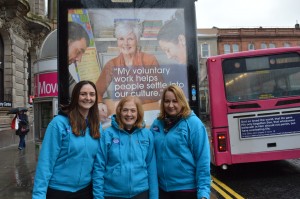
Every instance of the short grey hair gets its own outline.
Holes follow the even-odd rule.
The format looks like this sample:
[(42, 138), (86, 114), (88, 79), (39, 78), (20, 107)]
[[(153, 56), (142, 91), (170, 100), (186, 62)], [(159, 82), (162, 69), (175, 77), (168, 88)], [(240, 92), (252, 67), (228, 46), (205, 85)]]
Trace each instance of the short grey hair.
[(131, 32), (134, 33), (137, 39), (137, 41), (139, 41), (141, 36), (141, 28), (139, 23), (135, 22), (119, 22), (116, 26), (115, 30), (115, 34), (116, 38), (123, 37), (131, 33)]

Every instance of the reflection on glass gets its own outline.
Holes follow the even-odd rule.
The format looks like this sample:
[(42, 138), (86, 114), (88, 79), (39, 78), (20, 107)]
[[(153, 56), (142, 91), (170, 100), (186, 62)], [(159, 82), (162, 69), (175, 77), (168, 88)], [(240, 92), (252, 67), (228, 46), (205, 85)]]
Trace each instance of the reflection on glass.
[(266, 99), (278, 97), (283, 97), (292, 96), (300, 93), (300, 88), (295, 85), (300, 85), (300, 67), (296, 68), (288, 68), (273, 70), (266, 70), (244, 73), (224, 74), (225, 81), (226, 95), (228, 100), (233, 102), (238, 101), (255, 100), (262, 99)]

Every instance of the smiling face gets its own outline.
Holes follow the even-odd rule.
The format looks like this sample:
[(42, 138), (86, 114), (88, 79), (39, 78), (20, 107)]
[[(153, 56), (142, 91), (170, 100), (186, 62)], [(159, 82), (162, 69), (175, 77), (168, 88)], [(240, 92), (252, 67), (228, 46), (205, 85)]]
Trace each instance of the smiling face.
[(89, 110), (95, 103), (96, 99), (96, 92), (92, 85), (88, 84), (84, 84), (80, 90), (79, 99), (78, 98), (79, 112), (85, 117), (87, 117)]
[(124, 128), (127, 130), (131, 130), (135, 123), (136, 123), (138, 115), (138, 112), (137, 107), (134, 101), (132, 100), (125, 102), (120, 112), (120, 117), (121, 121), (124, 125)]
[(125, 55), (132, 55), (136, 53), (137, 49), (137, 39), (134, 33), (132, 32), (126, 35), (127, 36), (122, 36), (118, 37), (117, 42), (117, 44), (121, 53), (123, 53)]
[(169, 41), (163, 40), (159, 40), (159, 44), (161, 48), (165, 53), (166, 54), (168, 59), (172, 59), (176, 61), (181, 64), (185, 64), (187, 63), (186, 56), (186, 52), (185, 37), (182, 35), (181, 34), (178, 38), (178, 43), (176, 43)]
[(178, 101), (174, 93), (170, 91), (167, 91), (165, 94), (164, 100), (163, 101), (164, 109), (167, 115), (171, 116), (175, 116), (179, 114), (177, 113), (180, 113), (182, 109), (182, 106)]
[(70, 41), (68, 44), (68, 63), (69, 65), (73, 63), (80, 62), (82, 58), (83, 54), (84, 54), (87, 47), (86, 40), (85, 38), (81, 38), (80, 40)]

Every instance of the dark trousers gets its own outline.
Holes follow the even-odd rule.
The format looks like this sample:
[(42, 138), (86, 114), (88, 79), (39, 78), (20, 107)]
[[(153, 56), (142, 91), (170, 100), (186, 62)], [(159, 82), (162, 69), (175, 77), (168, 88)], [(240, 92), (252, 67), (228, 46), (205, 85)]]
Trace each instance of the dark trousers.
[[(149, 197), (149, 191), (145, 191), (141, 193), (129, 199), (148, 199)], [(129, 198), (114, 197), (105, 197), (105, 199), (127, 199)]]
[(24, 134), (20, 135), (19, 134), (19, 139), (20, 137), (19, 142), (19, 146), (18, 147), (23, 149), (24, 148), (26, 147), (25, 138), (26, 135)]
[(93, 194), (92, 185), (89, 185), (89, 186), (80, 190), (76, 192), (72, 192), (57, 190), (49, 188), (48, 188), (47, 192), (46, 199), (93, 199)]
[(166, 192), (160, 189), (159, 192), (159, 199), (197, 199), (197, 192), (195, 191), (176, 191)]

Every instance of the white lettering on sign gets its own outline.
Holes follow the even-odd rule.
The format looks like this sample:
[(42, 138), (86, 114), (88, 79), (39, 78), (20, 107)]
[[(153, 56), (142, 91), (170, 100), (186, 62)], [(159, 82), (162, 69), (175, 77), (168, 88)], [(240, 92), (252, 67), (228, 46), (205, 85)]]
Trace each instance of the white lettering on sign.
[(49, 94), (58, 92), (58, 87), (57, 83), (46, 83), (44, 80), (43, 82), (39, 82), (39, 89), (40, 87), (39, 93), (42, 94)]

